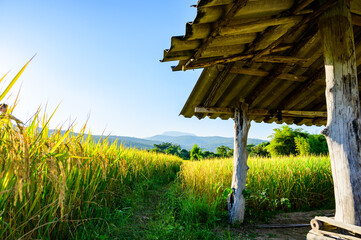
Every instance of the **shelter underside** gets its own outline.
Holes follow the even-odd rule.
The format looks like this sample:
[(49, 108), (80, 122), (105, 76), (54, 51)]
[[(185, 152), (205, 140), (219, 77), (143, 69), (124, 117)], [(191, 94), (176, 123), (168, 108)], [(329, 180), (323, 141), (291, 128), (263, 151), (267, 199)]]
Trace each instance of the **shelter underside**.
[[(181, 112), (182, 116), (203, 118), (205, 117), (227, 119), (234, 117), (234, 110), (241, 103), (247, 103), (249, 119), (258, 122), (273, 122), (303, 125), (326, 125), (327, 115), (325, 92), (325, 76), (323, 50), (318, 23), (320, 15), (333, 6), (336, 1), (327, 1), (320, 5), (318, 1), (306, 0), (301, 1), (289, 0), (243, 0), (239, 1), (225, 0), (200, 0), (197, 5), (197, 15), (193, 22), (186, 24), (186, 34), (182, 36), (172, 37), (170, 50), (165, 50), (163, 61), (170, 61), (179, 60), (179, 64), (172, 69), (176, 71), (200, 68), (204, 69)], [(360, 78), (361, 69), (361, 1), (351, 1), (352, 20), (355, 43), (357, 72)]]

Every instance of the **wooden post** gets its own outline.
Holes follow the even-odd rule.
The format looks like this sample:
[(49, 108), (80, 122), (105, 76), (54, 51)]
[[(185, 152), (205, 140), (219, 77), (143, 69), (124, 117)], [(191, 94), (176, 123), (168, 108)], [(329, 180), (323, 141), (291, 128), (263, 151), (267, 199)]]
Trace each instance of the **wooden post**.
[(327, 126), (322, 132), (326, 137), (329, 149), (331, 162), (335, 193), (336, 209), (335, 220), (346, 223), (361, 226), (361, 157), (360, 153), (361, 147), (361, 126), (359, 94), (357, 76), (357, 71), (353, 33), (351, 21), (350, 4), (349, 0), (339, 0), (336, 5), (325, 12), (319, 21), (319, 25), (323, 40), (326, 81), (327, 119)]
[(245, 207), (245, 199), (243, 195), (243, 192), (245, 188), (248, 167), (247, 164), (248, 153), (246, 148), (247, 142), (248, 131), (250, 126), (250, 122), (247, 115), (247, 106), (244, 104), (241, 109), (239, 108), (235, 109), (235, 115), (234, 119), (235, 123), (234, 151), (234, 162), (232, 182), (231, 189), (232, 187), (232, 192), (228, 198), (228, 202), (229, 220), (230, 224), (238, 222), (242, 223), (244, 219)]

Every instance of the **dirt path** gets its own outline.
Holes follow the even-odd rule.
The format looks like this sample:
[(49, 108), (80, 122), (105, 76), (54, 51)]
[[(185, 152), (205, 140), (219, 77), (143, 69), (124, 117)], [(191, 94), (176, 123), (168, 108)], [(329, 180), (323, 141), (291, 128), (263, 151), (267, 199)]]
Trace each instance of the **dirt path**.
[(144, 188), (135, 192), (129, 199), (132, 200), (130, 210), (129, 217), (124, 224), (118, 225), (116, 231), (112, 233), (114, 234), (111, 239), (155, 239), (151, 236), (153, 235), (152, 231), (151, 226), (157, 219), (158, 215), (158, 207), (161, 202), (163, 196), (173, 182), (169, 183), (154, 183), (150, 184)]

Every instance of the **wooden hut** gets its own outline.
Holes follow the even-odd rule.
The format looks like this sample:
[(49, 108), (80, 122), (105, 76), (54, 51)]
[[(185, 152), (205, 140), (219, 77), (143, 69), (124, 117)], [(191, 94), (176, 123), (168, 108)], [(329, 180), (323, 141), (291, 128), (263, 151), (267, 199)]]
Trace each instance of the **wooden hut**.
[(361, 226), (361, 167), (360, 142), (361, 130), (359, 84), (357, 80), (361, 73), (361, 0), (201, 0), (196, 4), (197, 15), (193, 22), (187, 23), (185, 36), (172, 36), (170, 49), (164, 51), (163, 61), (179, 61), (178, 65), (173, 67), (173, 71), (204, 68), (202, 73), (181, 112), (184, 117), (235, 119), (234, 168), (232, 183), (233, 193), (229, 196), (230, 222), (243, 221), (245, 201), (242, 192), (245, 187), (247, 171), (247, 157), (246, 144), (250, 121), (271, 123), (272, 122), (292, 124), (326, 126), (322, 133), (326, 136), (329, 148), (335, 190), (336, 206), (335, 221)]

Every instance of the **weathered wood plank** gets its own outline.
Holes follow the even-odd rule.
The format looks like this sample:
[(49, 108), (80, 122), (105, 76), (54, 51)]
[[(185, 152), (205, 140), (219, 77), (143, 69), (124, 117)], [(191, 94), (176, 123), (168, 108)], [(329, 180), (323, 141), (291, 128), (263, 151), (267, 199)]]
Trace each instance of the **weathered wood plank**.
[[(247, 75), (255, 76), (264, 77), (270, 74), (270, 72), (252, 68), (246, 68), (234, 67), (229, 71), (232, 73), (242, 74)], [(300, 76), (292, 74), (286, 74), (284, 73), (277, 76), (278, 79), (281, 79), (296, 82), (303, 82), (308, 78), (304, 76)]]
[(334, 5), (335, 5), (336, 1), (337, 0), (330, 0), (326, 2), (319, 8), (319, 9), (312, 14), (306, 17), (298, 23), (296, 24), (287, 31), (283, 36), (279, 38), (270, 45), (265, 49), (259, 53), (254, 57), (255, 60), (261, 56), (269, 54), (272, 49), (276, 47), (286, 39), (296, 32), (301, 26), (317, 18), (328, 9)]
[(247, 165), (248, 153), (246, 148), (247, 142), (247, 138), (250, 125), (250, 122), (247, 115), (247, 107), (244, 103), (241, 108), (235, 110), (235, 114), (234, 118), (235, 124), (234, 151), (234, 161), (232, 181), (231, 190), (232, 188), (232, 193), (229, 195), (228, 200), (229, 222), (232, 224), (238, 222), (242, 223), (244, 221), (245, 205), (245, 197), (243, 196), (243, 192), (245, 188), (246, 182), (247, 172), (249, 168)]
[(304, 0), (300, 2), (292, 11), (292, 13), (296, 15), (300, 14), (300, 11), (301, 13), (304, 9), (305, 8), (315, 0)]
[(209, 107), (212, 103), (214, 98), (215, 98), (217, 93), (219, 89), (225, 81), (230, 70), (233, 66), (233, 63), (229, 63), (231, 64), (226, 65), (226, 67), (221, 71), (217, 77), (216, 81), (212, 84), (212, 86), (211, 90), (208, 95), (203, 104), (204, 104), (205, 107)]
[[(325, 240), (328, 239), (333, 239), (352, 240), (360, 240), (360, 238), (351, 236), (351, 235), (342, 234), (340, 233), (327, 231), (319, 230), (313, 230), (312, 229), (313, 233), (318, 233), (323, 238), (316, 238), (317, 239), (321, 239)], [(313, 238), (306, 238), (312, 240)]]
[(308, 60), (307, 58), (303, 58), (288, 56), (280, 56), (266, 55), (268, 56), (263, 56), (256, 59), (254, 60), (257, 62), (262, 62), (275, 63), (279, 63), (294, 64), (307, 61)]
[[(282, 74), (288, 66), (287, 64), (281, 64), (280, 66), (276, 66), (272, 69), (271, 74), (264, 78), (263, 80), (248, 97), (246, 101), (250, 106), (251, 106), (262, 100), (262, 99), (266, 94), (267, 92), (271, 90), (269, 86), (271, 86), (280, 74)], [(309, 44), (309, 41), (313, 41), (314, 37), (317, 33), (318, 32), (314, 29), (310, 29), (312, 30), (302, 36), (294, 46), (288, 54), (289, 55), (293, 56), (298, 54), (299, 52), (303, 50), (303, 48)], [(282, 109), (284, 108), (279, 108)]]
[(284, 98), (279, 104), (278, 107), (280, 109), (289, 109), (290, 106), (293, 106), (294, 101), (295, 101), (306, 91), (319, 79), (323, 77), (324, 73), (324, 69), (322, 68), (313, 76), (307, 79), (306, 81), (296, 88), (286, 96)]
[(225, 15), (223, 18), (215, 23), (214, 29), (206, 40), (204, 40), (202, 44), (199, 48), (195, 49), (195, 52), (193, 56), (184, 66), (188, 66), (191, 62), (200, 57), (205, 50), (219, 34), (220, 33), (220, 29), (228, 25), (231, 20), (238, 11), (248, 3), (248, 0), (240, 0), (235, 2), (231, 8)]
[(350, 3), (350, 8), (352, 13), (357, 13), (355, 14), (361, 15), (361, 1), (357, 0), (351, 0)]
[[(327, 112), (323, 111), (309, 111), (289, 110), (279, 110), (280, 113), (285, 116), (306, 117), (316, 118), (317, 117), (327, 117)], [(221, 114), (229, 114), (234, 113), (234, 108), (211, 107), (204, 107), (198, 106), (196, 107), (195, 108), (195, 112), (198, 113), (205, 113), (210, 114), (214, 113)], [(270, 111), (266, 109), (249, 109), (247, 113), (249, 117), (250, 116), (263, 116), (270, 115)]]
[[(254, 57), (254, 54), (249, 54), (247, 55), (236, 55), (229, 57), (225, 58), (221, 58), (201, 63), (193, 63), (187, 66), (184, 65), (182, 69), (184, 70), (202, 68), (209, 67), (218, 64), (222, 64), (251, 59)], [(301, 58), (288, 56), (277, 56), (271, 55), (273, 56), (263, 56), (257, 59), (257, 63), (258, 62), (279, 63), (294, 64), (294, 63), (305, 62), (309, 59), (305, 58)]]
[(339, 0), (335, 6), (327, 11), (319, 20), (319, 25), (323, 41), (324, 57), (326, 77), (326, 97), (328, 117), (327, 118), (327, 126), (323, 131), (328, 143), (334, 183), (336, 207), (335, 220), (354, 225), (361, 226), (361, 166), (360, 162), (361, 156), (361, 119), (357, 72), (354, 39), (351, 21), (350, 6), (349, 0)]
[(357, 26), (361, 26), (361, 17), (360, 15), (352, 14), (351, 16), (352, 24)]
[(305, 111), (287, 110), (283, 110), (281, 111), (282, 115), (289, 116), (306, 117), (327, 117), (327, 112), (321, 111)]
[(287, 16), (289, 17), (284, 17), (268, 19), (262, 19), (250, 22), (244, 23), (228, 26), (226, 26), (220, 30), (220, 35), (231, 35), (238, 34), (251, 33), (258, 32), (262, 31), (268, 27), (281, 25), (286, 24), (295, 24), (303, 18), (299, 16)]
[[(361, 235), (361, 227), (349, 224), (342, 222), (340, 222), (328, 217), (318, 216), (317, 215), (314, 219), (330, 225), (335, 226), (335, 227), (344, 229), (353, 233)], [(319, 225), (315, 224), (311, 224), (312, 228), (315, 230), (324, 230), (324, 228)]]
[(216, 113), (223, 114), (221, 113), (228, 114), (234, 113), (234, 109), (230, 108), (211, 107), (195, 107), (195, 112), (198, 113)]

